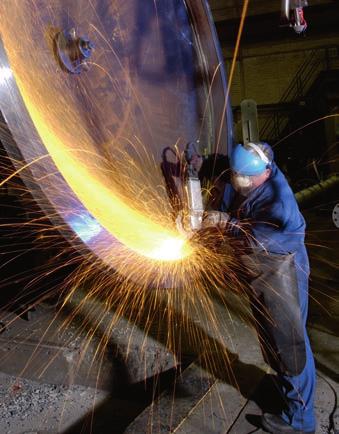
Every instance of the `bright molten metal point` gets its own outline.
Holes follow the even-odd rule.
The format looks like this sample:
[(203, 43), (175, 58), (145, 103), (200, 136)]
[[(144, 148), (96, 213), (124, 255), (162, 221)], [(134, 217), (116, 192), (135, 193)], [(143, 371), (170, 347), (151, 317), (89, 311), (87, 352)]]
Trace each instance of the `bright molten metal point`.
[(126, 204), (119, 196), (97, 179), (91, 171), (72, 155), (63, 142), (48, 126), (48, 119), (44, 119), (43, 113), (32, 103), (21, 81), (17, 80), (23, 99), (38, 132), (42, 140), (58, 169), (77, 196), (99, 223), (124, 245), (141, 255), (154, 260), (165, 261), (171, 261), (183, 259), (191, 253), (191, 249), (184, 237), (179, 235), (174, 231), (162, 226), (158, 223), (153, 222), (150, 217), (144, 215)]
[(177, 260), (181, 259), (189, 254), (189, 248), (187, 244), (185, 239), (180, 238), (169, 238), (161, 243), (158, 248), (151, 253), (150, 258), (156, 259), (164, 261), (168, 261)]
[[(73, 96), (69, 88), (73, 86), (73, 81), (68, 83), (69, 77), (55, 73), (54, 57), (46, 56), (44, 50), (29, 50), (29, 41), (23, 38), (23, 47), (19, 50), (11, 20), (4, 20), (1, 24), (0, 29), (13, 74), (28, 112), (42, 141), (58, 170), (81, 202), (93, 217), (123, 245), (146, 258), (159, 261), (171, 261), (180, 260), (190, 255), (193, 250), (184, 236), (178, 233), (170, 219), (165, 195), (153, 196), (152, 206), (143, 205), (144, 199), (140, 198), (140, 192), (144, 187), (143, 183), (133, 184), (134, 178), (138, 180), (138, 172), (132, 175), (127, 153), (125, 159), (128, 177), (119, 176), (114, 179), (100, 153), (106, 143), (89, 134), (78, 107), (79, 102)], [(123, 149), (119, 139), (112, 138), (110, 149)], [(161, 182), (158, 178), (151, 187), (150, 192), (157, 192), (156, 186)], [(24, 53), (26, 44), (31, 57), (22, 56), (21, 49)], [(18, 19), (24, 19), (23, 11), (18, 10)], [(82, 92), (88, 91), (83, 84)], [(134, 188), (128, 190), (128, 184)], [(44, 65), (43, 73), (40, 65)]]
[(152, 221), (150, 217), (146, 216), (129, 206), (109, 188), (101, 183), (89, 169), (74, 158), (62, 141), (53, 132), (48, 126), (48, 122), (44, 120), (43, 116), (31, 101), (19, 80), (18, 81), (23, 99), (36, 128), (55, 164), (76, 195), (100, 224), (104, 227), (122, 243), (129, 248), (141, 255), (154, 260), (170, 261), (183, 259), (191, 253), (191, 248), (184, 237)]

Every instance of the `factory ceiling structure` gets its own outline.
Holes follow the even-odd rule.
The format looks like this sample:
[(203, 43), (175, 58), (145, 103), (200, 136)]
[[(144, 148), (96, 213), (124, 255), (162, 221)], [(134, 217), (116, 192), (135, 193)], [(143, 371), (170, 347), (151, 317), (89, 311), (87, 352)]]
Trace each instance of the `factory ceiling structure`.
[[(249, 2), (245, 28), (242, 39), (243, 44), (252, 44), (285, 39), (293, 40), (293, 35), (288, 27), (279, 26), (281, 14), (281, 1), (277, 0), (269, 1), (263, 0), (259, 0), (254, 2)], [(338, 3), (334, 0), (316, 0), (309, 3), (305, 11), (305, 16), (310, 24), (307, 33), (310, 37), (315, 38), (322, 35), (337, 33)], [(221, 44), (228, 47), (233, 45), (241, 12), (244, 1), (220, 0), (212, 0), (210, 4), (216, 26)]]

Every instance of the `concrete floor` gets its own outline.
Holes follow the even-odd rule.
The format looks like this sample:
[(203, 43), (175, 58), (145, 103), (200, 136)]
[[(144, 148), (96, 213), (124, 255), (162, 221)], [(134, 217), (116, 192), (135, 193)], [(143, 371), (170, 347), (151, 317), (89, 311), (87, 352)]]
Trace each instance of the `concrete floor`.
[[(218, 299), (214, 301), (219, 323), (219, 334), (215, 337), (205, 322), (200, 320), (199, 325), (208, 339), (213, 339), (222, 348), (227, 348), (233, 374), (222, 372), (224, 368), (207, 369), (202, 360), (191, 354), (191, 360), (181, 366), (162, 344), (150, 339), (140, 352), (140, 342), (145, 342), (142, 330), (134, 330), (133, 347), (129, 361), (121, 356), (131, 344), (129, 337), (131, 330), (129, 325), (122, 322), (112, 338), (119, 349), (120, 355), (116, 352), (104, 356), (98, 364), (91, 359), (101, 337), (97, 335), (86, 349), (86, 357), (80, 361), (86, 341), (86, 330), (80, 335), (75, 325), (62, 329), (62, 317), (53, 321), (55, 310), (41, 306), (29, 322), (19, 319), (12, 322), (13, 314), (1, 312), (0, 321), (7, 326), (1, 335), (0, 378), (0, 434), (38, 433), (97, 434), (163, 434), (171, 432), (179, 434), (244, 434), (264, 432), (256, 425), (262, 408), (271, 409), (272, 401), (271, 371), (263, 361), (254, 330), (239, 317), (238, 300), (228, 300), (232, 307), (228, 312)], [(310, 294), (309, 332), (316, 360), (318, 375), (316, 409), (318, 421), (317, 434), (339, 434), (339, 415), (337, 407), (339, 388), (338, 366), (339, 360), (338, 246), (338, 233), (326, 212), (317, 214), (313, 212), (306, 216), (309, 224), (308, 241), (312, 267)], [(147, 373), (148, 381), (143, 381), (146, 365), (151, 367)], [(152, 396), (155, 383), (157, 384), (157, 397)]]

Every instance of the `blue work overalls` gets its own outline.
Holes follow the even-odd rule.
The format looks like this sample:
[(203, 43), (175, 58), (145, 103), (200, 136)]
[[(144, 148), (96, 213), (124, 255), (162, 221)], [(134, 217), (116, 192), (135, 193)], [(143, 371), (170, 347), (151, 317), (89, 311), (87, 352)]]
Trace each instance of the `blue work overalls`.
[[(299, 210), (293, 193), (286, 179), (277, 166), (273, 162), (271, 176), (265, 183), (253, 190), (243, 202), (232, 210), (232, 203), (237, 203), (237, 195), (230, 184), (226, 185), (221, 211), (229, 212), (231, 216), (231, 235), (258, 249), (262, 249), (269, 253), (276, 254), (285, 254), (294, 253), (294, 261), (299, 297), (306, 351), (306, 362), (303, 370), (299, 375), (291, 376), (278, 372), (278, 382), (287, 404), (287, 408), (282, 411), (282, 418), (295, 429), (307, 432), (315, 430), (314, 402), (315, 386), (315, 371), (314, 360), (306, 329), (306, 324), (308, 308), (308, 294), (309, 262), (304, 242), (305, 232), (305, 222)], [(242, 228), (242, 222), (246, 222), (246, 232)], [(250, 233), (250, 237), (243, 234)]]

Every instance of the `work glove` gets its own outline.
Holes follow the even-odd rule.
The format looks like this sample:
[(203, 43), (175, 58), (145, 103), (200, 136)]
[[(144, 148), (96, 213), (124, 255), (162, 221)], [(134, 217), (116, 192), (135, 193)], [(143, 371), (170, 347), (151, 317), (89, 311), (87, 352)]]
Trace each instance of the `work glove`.
[(184, 215), (182, 211), (179, 211), (175, 221), (177, 229), (181, 235), (188, 239), (192, 237), (194, 233), (189, 227), (189, 226), (185, 224), (185, 219)]
[(225, 212), (215, 211), (208, 211), (204, 213), (204, 215), (202, 225), (203, 229), (216, 227), (215, 228), (225, 229), (226, 226), (230, 218), (229, 214)]

